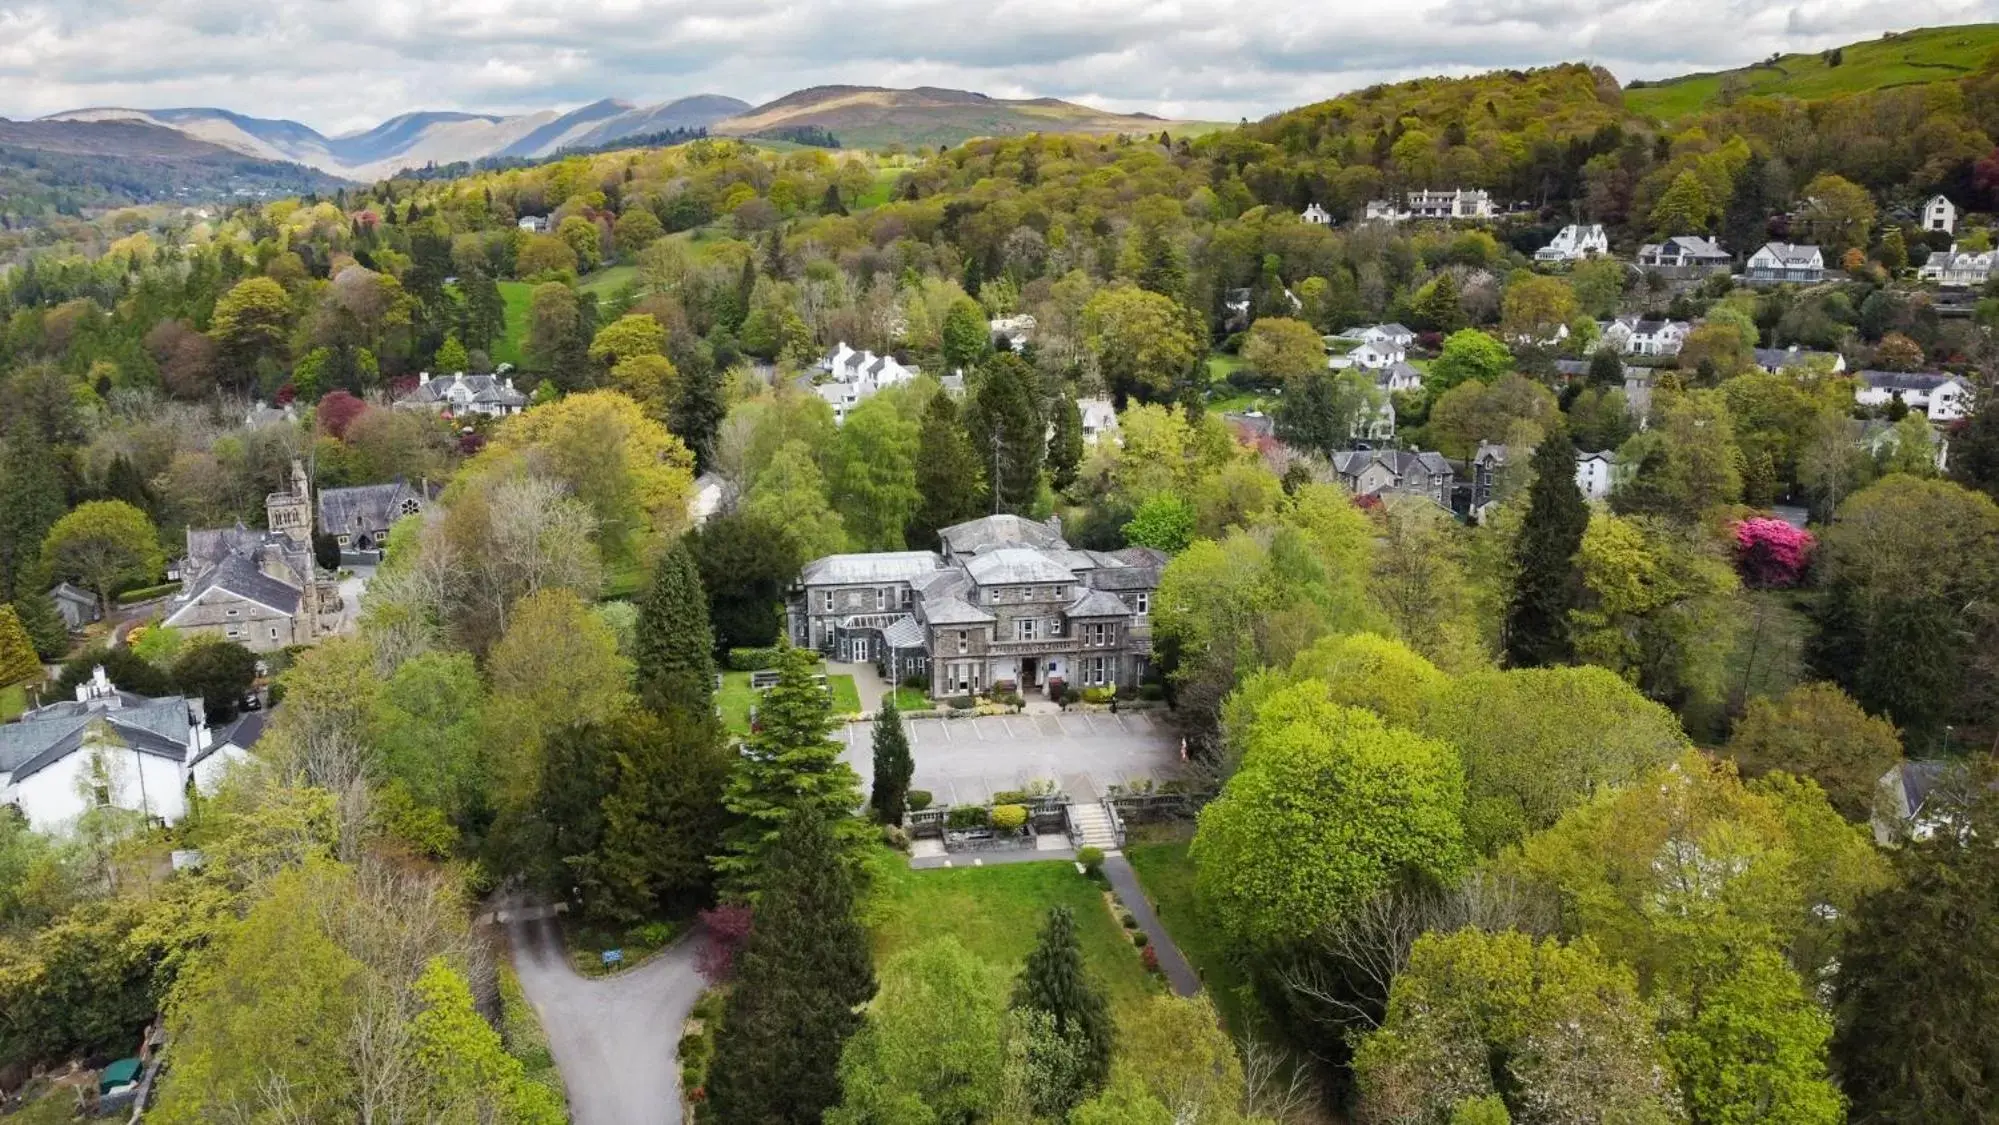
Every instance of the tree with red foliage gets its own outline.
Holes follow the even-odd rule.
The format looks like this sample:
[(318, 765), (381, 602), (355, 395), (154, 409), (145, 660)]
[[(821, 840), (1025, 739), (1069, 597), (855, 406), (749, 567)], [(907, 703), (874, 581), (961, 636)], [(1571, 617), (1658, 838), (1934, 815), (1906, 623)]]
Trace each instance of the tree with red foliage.
[(345, 390), (335, 390), (320, 398), (317, 410), (317, 417), (320, 428), (337, 439), (344, 440), (346, 433), (356, 419), (370, 409), (367, 403)]
[(711, 909), (700, 911), (698, 917), (699, 925), (706, 930), (710, 939), (698, 958), (697, 966), (702, 975), (712, 984), (722, 983), (733, 976), (736, 956), (748, 941), (753, 921), (752, 907), (742, 904), (724, 904)]
[(1755, 517), (1739, 522), (1735, 528), (1737, 564), (1746, 585), (1760, 588), (1787, 588), (1797, 585), (1802, 579), (1816, 544), (1815, 537), (1807, 531), (1792, 526), (1781, 519)]
[(1973, 168), (1972, 177), (1974, 187), (1981, 199), (1986, 201), (1990, 205), (1999, 206), (1999, 148), (1995, 148), (1991, 153), (1977, 161)]

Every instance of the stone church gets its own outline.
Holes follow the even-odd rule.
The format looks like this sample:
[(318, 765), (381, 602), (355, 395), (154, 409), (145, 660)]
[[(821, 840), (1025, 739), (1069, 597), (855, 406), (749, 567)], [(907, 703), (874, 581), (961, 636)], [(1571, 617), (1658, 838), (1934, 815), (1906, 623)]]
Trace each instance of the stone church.
[(169, 605), (162, 625), (188, 633), (237, 642), (258, 653), (314, 642), (338, 628), (343, 608), (336, 580), (318, 570), (313, 554), (314, 512), (311, 482), (301, 461), (293, 460), (289, 490), (270, 494), (266, 500), (267, 530), (257, 531), (239, 524), (231, 528), (186, 531), (187, 557), (182, 566), (184, 587)]

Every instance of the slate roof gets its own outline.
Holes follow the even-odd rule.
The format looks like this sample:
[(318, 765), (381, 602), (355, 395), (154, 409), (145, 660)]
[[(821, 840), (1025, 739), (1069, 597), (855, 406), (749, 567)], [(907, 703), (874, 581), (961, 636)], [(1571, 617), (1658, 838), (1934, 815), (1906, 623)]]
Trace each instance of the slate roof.
[(948, 595), (933, 599), (925, 598), (925, 618), (933, 625), (959, 625), (989, 623), (996, 620), (994, 616), (953, 595)]
[(1758, 254), (1766, 250), (1779, 261), (1781, 266), (1793, 268), (1810, 268), (1823, 263), (1818, 247), (1814, 245), (1769, 242), (1759, 249)]
[(488, 405), (523, 408), (527, 405), (527, 395), (513, 388), (501, 377), (493, 375), (470, 375), (460, 373), (452, 375), (439, 375), (422, 382), (401, 401), (422, 404), (450, 404), (462, 402), (474, 405)]
[(1448, 460), (1437, 452), (1397, 450), (1362, 450), (1335, 452), (1333, 459), (1336, 470), (1344, 475), (1352, 475), (1363, 471), (1371, 461), (1380, 461), (1398, 475), (1407, 476), (1417, 473), (1444, 475), (1453, 472)]
[(1014, 515), (994, 515), (943, 528), (939, 534), (948, 552), (955, 555), (973, 555), (997, 549), (1013, 547), (1048, 548), (1060, 549), (1067, 547), (1058, 530), (1048, 524)]
[(904, 649), (920, 649), (924, 647), (925, 637), (923, 630), (910, 615), (903, 615), (882, 630), (883, 642), (893, 648)]
[(81, 746), (83, 734), (94, 720), (108, 721), (121, 739), (139, 751), (179, 761), (185, 756), (190, 711), (185, 697), (174, 696), (155, 699), (118, 692), (115, 708), (107, 705), (109, 701), (66, 701), (31, 710), (14, 722), (0, 725), (0, 772), (9, 773), (17, 783)]
[(1023, 547), (1003, 547), (973, 556), (967, 561), (966, 568), (972, 579), (981, 586), (1034, 583), (1067, 583), (1075, 581), (1074, 573), (1040, 551)]
[(49, 597), (58, 601), (66, 601), (95, 610), (98, 604), (96, 596), (78, 588), (65, 581), (59, 583), (48, 592)]
[(806, 565), (801, 572), (800, 582), (805, 585), (857, 585), (908, 582), (942, 568), (943, 562), (935, 553), (924, 551), (905, 551), (862, 554), (841, 554), (818, 559)]
[(1641, 247), (1641, 256), (1648, 254), (1658, 255), (1669, 249), (1677, 250), (1680, 256), (1713, 260), (1728, 259), (1732, 256), (1717, 243), (1702, 236), (1683, 235), (1670, 237), (1661, 243), (1647, 244)]
[(1105, 590), (1091, 590), (1066, 609), (1066, 614), (1071, 617), (1122, 617), (1131, 615), (1132, 609), (1118, 596)]
[(391, 527), (402, 514), (400, 505), (406, 499), (424, 500), (417, 488), (400, 478), (388, 483), (321, 490), (318, 495), (320, 528), (329, 533), (382, 530)]
[(1758, 366), (1774, 373), (1782, 370), (1785, 366), (1800, 363), (1820, 357), (1835, 358), (1835, 353), (1814, 350), (1770, 348), (1755, 348), (1752, 353)]
[(165, 623), (171, 625), (177, 615), (210, 591), (218, 589), (287, 615), (296, 614), (302, 593), (299, 588), (265, 573), (258, 567), (253, 557), (240, 553), (232, 553), (202, 573), (175, 598)]
[(1948, 383), (1960, 381), (1954, 376), (1936, 373), (1913, 373), (1864, 370), (1857, 373), (1857, 377), (1870, 388), (1890, 391), (1931, 392)]

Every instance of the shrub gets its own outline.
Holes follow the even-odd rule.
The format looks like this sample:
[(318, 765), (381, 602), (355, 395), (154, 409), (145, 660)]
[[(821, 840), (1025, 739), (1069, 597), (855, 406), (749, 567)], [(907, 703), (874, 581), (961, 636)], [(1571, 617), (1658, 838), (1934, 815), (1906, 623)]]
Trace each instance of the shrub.
[(743, 672), (758, 671), (774, 667), (778, 661), (780, 650), (774, 647), (751, 647), (728, 649), (725, 663), (729, 670)]
[(932, 804), (933, 794), (929, 791), (911, 789), (906, 795), (906, 806), (911, 811), (921, 811), (926, 809)]
[(1024, 826), (1027, 820), (1028, 810), (1023, 804), (1000, 804), (992, 808), (990, 818), (993, 828), (1014, 832)]
[(901, 680), (900, 687), (926, 692), (926, 695), (931, 684), (927, 676), (919, 673), (912, 673)]
[(975, 702), (971, 696), (953, 696), (944, 702), (950, 707), (959, 710), (972, 710), (975, 706)]
[(968, 829), (988, 826), (988, 811), (982, 806), (958, 806), (950, 809), (947, 815), (947, 827), (951, 829)]
[(990, 693), (989, 697), (992, 702), (999, 704), (1018, 707), (1023, 705), (1023, 699), (1021, 695), (1011, 690), (996, 689)]
[(1147, 972), (1156, 974), (1161, 972), (1156, 949), (1148, 945), (1141, 948), (1141, 959), (1143, 966)]
[(701, 993), (691, 1011), (692, 1016), (703, 1021), (705, 1025), (712, 1025), (720, 1016), (725, 1006), (726, 994), (721, 988), (709, 988)]
[(653, 922), (636, 927), (630, 934), (631, 943), (643, 947), (658, 948), (667, 944), (673, 937), (674, 927), (668, 922)]
[(1144, 683), (1138, 689), (1138, 698), (1143, 701), (1156, 702), (1164, 699), (1164, 686), (1156, 683)]
[(176, 593), (183, 587), (179, 581), (130, 589), (116, 595), (114, 601), (120, 605), (128, 605)]
[(910, 845), (910, 839), (908, 835), (900, 826), (892, 825), (883, 825), (882, 830), (882, 840), (885, 845), (897, 851), (908, 852)]
[(1085, 846), (1078, 851), (1076, 859), (1085, 869), (1087, 873), (1094, 876), (1100, 872), (1105, 858), (1103, 851), (1095, 846)]
[(1110, 687), (1092, 687), (1084, 690), (1082, 694), (1083, 703), (1102, 704), (1111, 702), (1115, 697), (1115, 689)]
[(1811, 533), (1791, 526), (1782, 520), (1767, 518), (1751, 518), (1739, 522), (1734, 529), (1738, 567), (1747, 586), (1766, 588), (1783, 588), (1798, 585), (1807, 570), (1817, 540)]
[(1133, 930), (1137, 928), (1138, 924), (1137, 919), (1131, 914), (1126, 912), (1120, 914), (1120, 922), (1123, 928), (1127, 930)]
[(1135, 947), (1143, 949), (1148, 947), (1149, 943), (1149, 937), (1144, 931), (1134, 931), (1130, 935), (1132, 941)]
[(1079, 702), (1082, 697), (1081, 693), (1075, 686), (1064, 683), (1058, 694), (1058, 702), (1065, 706), (1073, 705)]

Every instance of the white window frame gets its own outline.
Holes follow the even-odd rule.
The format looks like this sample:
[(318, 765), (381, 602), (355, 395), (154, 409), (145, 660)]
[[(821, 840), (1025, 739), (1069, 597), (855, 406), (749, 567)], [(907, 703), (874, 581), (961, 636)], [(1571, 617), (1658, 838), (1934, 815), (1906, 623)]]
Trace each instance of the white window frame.
[(1135, 596), (1135, 610), (1138, 615), (1144, 616), (1149, 613), (1150, 591), (1138, 591)]
[(834, 591), (830, 590), (822, 590), (822, 612), (829, 613), (834, 612)]
[(1016, 639), (1022, 641), (1039, 641), (1039, 619), (1029, 618), (1021, 618), (1016, 620)]
[(887, 589), (878, 587), (875, 591), (876, 609), (878, 612), (886, 610), (887, 606)]

